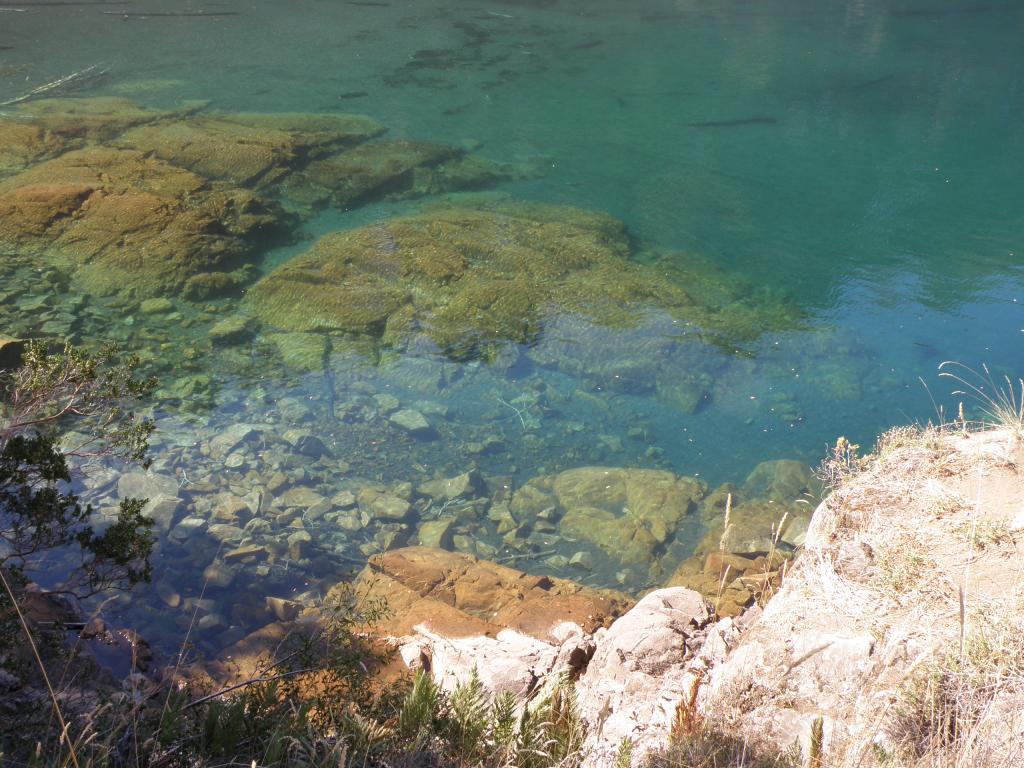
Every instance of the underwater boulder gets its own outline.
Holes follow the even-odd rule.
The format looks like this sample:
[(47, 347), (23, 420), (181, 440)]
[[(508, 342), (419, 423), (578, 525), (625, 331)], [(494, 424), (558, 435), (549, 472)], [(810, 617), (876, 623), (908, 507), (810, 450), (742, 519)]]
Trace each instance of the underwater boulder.
[(98, 147), (73, 151), (34, 167), (0, 183), (0, 243), (19, 252), (41, 253), (73, 271), (76, 281), (86, 290), (102, 294), (129, 292), (141, 297), (179, 293), (188, 279), (200, 274), (232, 270), (249, 253), (256, 235), (264, 238), (288, 219), (276, 205), (244, 189), (210, 185), (197, 175), (139, 152)]
[(358, 115), (344, 115), (231, 113), (203, 115), (180, 121), (167, 121), (135, 128), (124, 133), (116, 142), (117, 146), (151, 153), (161, 159), (192, 171), (208, 179), (221, 180), (247, 186), (265, 187), (278, 181), (293, 170), (303, 166), (312, 158), (321, 156), (340, 147), (353, 145), (383, 133), (385, 128), (371, 118)]
[(192, 114), (204, 106), (205, 102), (187, 102), (179, 109), (166, 111), (150, 109), (139, 105), (129, 99), (112, 97), (91, 98), (54, 98), (33, 100), (14, 107), (10, 114), (16, 121), (43, 127), (48, 133), (65, 141), (100, 142), (111, 140), (130, 128), (160, 120), (179, 119)]
[(566, 313), (578, 313), (602, 323), (626, 327), (636, 321), (635, 305), (671, 306), (678, 309), (693, 304), (686, 293), (629, 261), (629, 243), (623, 225), (611, 217), (571, 208), (506, 203), (492, 209), (446, 208), (323, 236), (309, 252), (278, 268), (251, 289), (246, 300), (250, 310), (268, 324), (290, 331), (338, 331), (368, 335), (396, 347), (417, 336), (429, 337), (444, 354), (457, 359), (485, 358), (508, 342), (529, 344), (535, 342), (547, 318)]
[[(551, 205), (464, 199), (457, 205), (435, 205), (422, 212), (324, 236), (307, 252), (278, 268), (250, 289), (245, 300), (249, 311), (277, 329), (347, 334), (374, 344), (424, 356), (439, 354), (457, 361), (504, 359), (511, 344), (528, 346), (531, 361), (580, 378), (593, 387), (626, 393), (654, 393), (670, 405), (692, 413), (706, 401), (720, 367), (740, 346), (735, 327), (745, 333), (759, 306), (734, 299), (740, 289), (718, 284), (728, 278), (696, 258), (692, 272), (633, 262), (631, 243), (623, 223), (605, 214)], [(781, 315), (774, 304), (767, 306), (757, 333), (779, 327)], [(711, 357), (706, 354), (708, 342), (723, 344), (723, 356)]]
[(583, 467), (533, 479), (516, 492), (509, 507), (514, 514), (531, 517), (552, 506), (560, 519), (559, 528), (561, 535), (590, 543), (623, 564), (651, 563), (673, 538), (682, 520), (695, 509), (707, 490), (697, 478), (681, 477), (667, 471), (605, 467)]
[(50, 158), (75, 147), (43, 126), (9, 120), (0, 120), (0, 177), (15, 173), (36, 162)]

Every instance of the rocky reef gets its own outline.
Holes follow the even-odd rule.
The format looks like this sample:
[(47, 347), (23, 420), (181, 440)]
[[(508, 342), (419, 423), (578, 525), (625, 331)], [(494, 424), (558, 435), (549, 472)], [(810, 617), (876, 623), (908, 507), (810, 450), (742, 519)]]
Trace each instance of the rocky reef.
[[(502, 203), (481, 207), (432, 208), (429, 212), (322, 237), (308, 253), (289, 262), (254, 286), (247, 296), (248, 309), (269, 325), (293, 331), (331, 331), (366, 335), (390, 346), (406, 346), (416, 336), (426, 336), (442, 353), (457, 359), (492, 358), (507, 344), (536, 344), (546, 324), (561, 317), (580, 317), (592, 326), (635, 327), (650, 313), (667, 315), (675, 323), (729, 336), (738, 331), (748, 340), (772, 326), (772, 307), (765, 309), (758, 332), (748, 336), (746, 319), (734, 326), (735, 315), (745, 315), (738, 290), (729, 306), (713, 298), (723, 290), (721, 279), (700, 268), (687, 273), (687, 282), (668, 281), (659, 269), (632, 262), (630, 243), (623, 223), (602, 214), (571, 208), (521, 203)], [(795, 322), (794, 314), (779, 313), (774, 321)]]
[(237, 290), (253, 277), (249, 271), (261, 256), (293, 233), (301, 217), (330, 202), (347, 207), (391, 196), (411, 197), (485, 186), (527, 172), (470, 155), (463, 149), (405, 141), (372, 141), (387, 130), (373, 119), (360, 115), (223, 113), (205, 112), (203, 103), (190, 103), (171, 111), (151, 110), (121, 98), (71, 99), (40, 99), (13, 109), (0, 123), (0, 248), (13, 253), (40, 256), (68, 271), (88, 292), (121, 293), (142, 298), (175, 295), (201, 300)]

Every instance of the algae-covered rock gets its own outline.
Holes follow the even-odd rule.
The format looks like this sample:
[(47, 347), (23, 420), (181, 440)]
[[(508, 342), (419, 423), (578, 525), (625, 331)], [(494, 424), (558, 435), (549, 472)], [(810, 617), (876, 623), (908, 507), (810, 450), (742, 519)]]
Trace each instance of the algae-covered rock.
[(763, 497), (779, 503), (788, 504), (800, 500), (809, 503), (816, 501), (821, 492), (821, 484), (807, 464), (793, 460), (774, 460), (762, 462), (753, 470), (744, 483), (743, 490), (747, 497)]
[(623, 564), (649, 563), (672, 540), (680, 524), (707, 492), (703, 483), (695, 478), (681, 477), (667, 471), (602, 467), (584, 467), (534, 479), (517, 491), (510, 505), (512, 513), (528, 519), (547, 509), (554, 508), (561, 516), (559, 528), (562, 535), (593, 544)]
[[(653, 311), (663, 326), (655, 343), (660, 356), (677, 353), (688, 322), (692, 324), (695, 341), (698, 327), (728, 326), (720, 307), (703, 304), (704, 286), (696, 277), (688, 283), (667, 281), (660, 270), (630, 261), (630, 241), (621, 222), (600, 213), (538, 204), (505, 203), (486, 208), (442, 208), (320, 238), (310, 251), (277, 269), (248, 292), (249, 309), (270, 325), (292, 331), (338, 331), (366, 335), (388, 345), (401, 346), (417, 337), (427, 336), (445, 354), (456, 359), (491, 358), (507, 343), (536, 344), (548, 323), (566, 321), (620, 330), (639, 327)], [(649, 386), (677, 387), (669, 393), (692, 410), (703, 397), (707, 380), (697, 371), (660, 381), (656, 365), (649, 358), (641, 363), (642, 377), (652, 379)], [(608, 346), (599, 339), (586, 347), (596, 358), (582, 360), (581, 367), (607, 366)], [(551, 354), (551, 360), (567, 360), (566, 356)], [(646, 331), (632, 342), (643, 343)]]
[(210, 186), (202, 177), (139, 152), (96, 147), (70, 152), (36, 166), (0, 183), (0, 244), (18, 250), (40, 252), (74, 268), (76, 280), (86, 289), (98, 293), (131, 292), (143, 297), (176, 293), (195, 275), (232, 269), (250, 250), (257, 235), (269, 235), (285, 218), (277, 206), (244, 189)]
[(255, 114), (240, 113), (206, 115), (183, 121), (164, 122), (128, 130), (117, 141), (116, 145), (151, 153), (162, 159), (211, 179), (224, 180), (248, 186), (265, 186), (279, 180), (293, 169), (336, 148), (355, 144), (382, 133), (385, 128), (371, 118), (355, 115)]
[(381, 197), (388, 194), (412, 189), (416, 168), (435, 166), (459, 155), (459, 150), (445, 145), (414, 141), (395, 140), (370, 143), (328, 158), (311, 162), (303, 174), (304, 183), (324, 189), (338, 207), (346, 207), (372, 197)]
[(316, 204), (329, 201), (341, 209), (378, 199), (401, 199), (457, 191), (482, 189), (504, 180), (535, 175), (535, 170), (492, 161), (450, 146), (420, 141), (387, 140), (368, 143), (309, 163), (305, 169), (289, 178), (283, 187), (287, 195), (299, 201)]
[[(642, 300), (661, 291), (662, 287), (647, 279), (627, 260), (628, 248), (623, 227), (612, 218), (573, 209), (510, 205), (498, 211), (453, 209), (404, 218), (322, 238), (309, 253), (283, 266), (253, 288), (248, 299), (253, 310), (267, 322), (290, 330), (335, 330), (368, 333), (396, 344), (421, 330), (450, 355), (473, 356), (483, 347), (505, 341), (530, 342), (538, 335), (547, 312), (578, 311), (626, 321), (627, 312), (619, 300), (631, 294)], [(675, 299), (684, 302), (681, 290)]]
[(112, 139), (130, 128), (159, 120), (175, 118), (179, 119), (195, 112), (203, 103), (190, 103), (177, 110), (163, 111), (145, 108), (128, 99), (111, 97), (91, 98), (54, 98), (33, 100), (15, 107), (11, 114), (16, 120), (42, 126), (52, 134), (67, 140), (103, 141)]

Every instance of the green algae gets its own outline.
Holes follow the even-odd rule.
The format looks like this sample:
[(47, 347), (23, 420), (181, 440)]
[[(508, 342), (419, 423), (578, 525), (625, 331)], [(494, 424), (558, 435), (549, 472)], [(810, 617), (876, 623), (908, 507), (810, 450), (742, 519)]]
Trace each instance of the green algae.
[(698, 261), (683, 281), (663, 268), (635, 263), (625, 226), (611, 216), (573, 208), (506, 202), (483, 207), (433, 207), (424, 214), (397, 218), (371, 226), (325, 235), (309, 252), (280, 267), (250, 289), (245, 307), (269, 324), (290, 331), (339, 331), (370, 336), (389, 346), (399, 346), (421, 333), (452, 359), (490, 358), (506, 343), (533, 345), (553, 317), (575, 316), (603, 327), (626, 329), (640, 326), (646, 313), (655, 310), (727, 338), (730, 344), (753, 339), (769, 328), (798, 322), (793, 309), (770, 304), (762, 311), (723, 276)]

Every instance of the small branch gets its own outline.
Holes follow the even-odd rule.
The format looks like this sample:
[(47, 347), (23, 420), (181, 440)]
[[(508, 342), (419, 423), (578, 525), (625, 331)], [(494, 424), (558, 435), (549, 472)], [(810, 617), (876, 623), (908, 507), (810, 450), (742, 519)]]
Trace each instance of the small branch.
[(193, 701), (184, 706), (183, 711), (204, 703), (236, 690), (255, 684), (271, 682), (281, 679), (315, 671), (315, 668), (304, 668), (271, 676), (254, 678), (222, 689), (216, 692), (200, 698)]
[(502, 404), (511, 409), (515, 412), (519, 419), (523, 428), (526, 429), (527, 427), (522, 411), (518, 408), (506, 401), (502, 398), (498, 396), (498, 401)]
[(83, 69), (69, 74), (33, 89), (23, 95), (1, 102), (0, 107), (18, 104), (46, 95), (59, 92), (71, 86), (78, 85), (87, 80), (99, 77), (106, 74), (107, 70), (99, 68), (99, 65), (93, 65)]

